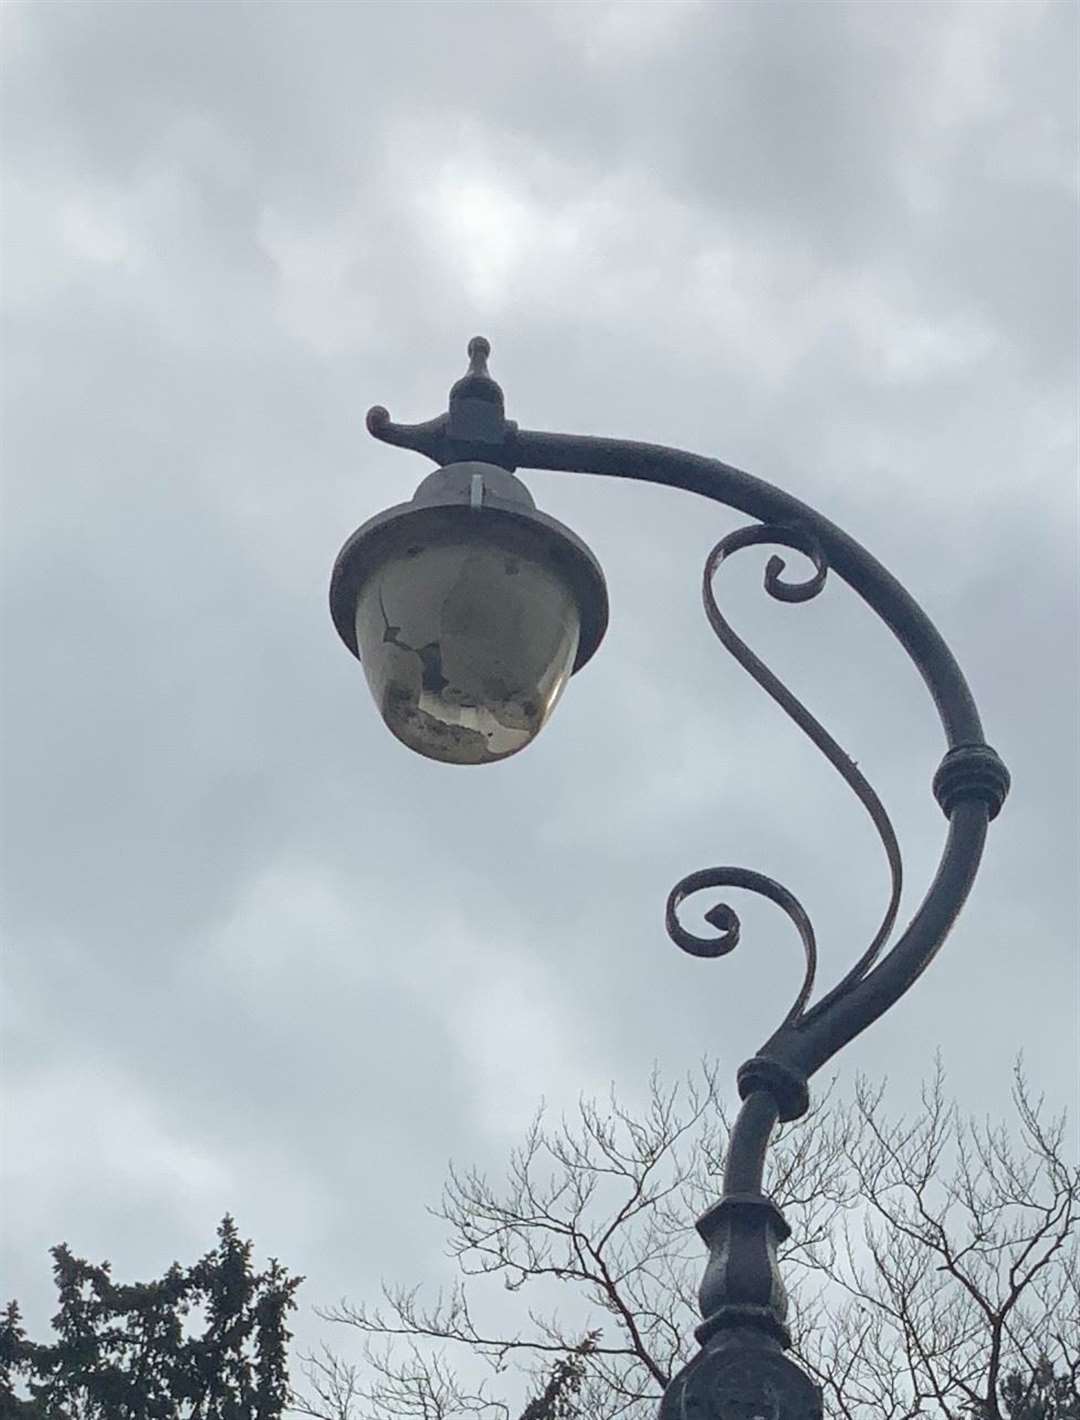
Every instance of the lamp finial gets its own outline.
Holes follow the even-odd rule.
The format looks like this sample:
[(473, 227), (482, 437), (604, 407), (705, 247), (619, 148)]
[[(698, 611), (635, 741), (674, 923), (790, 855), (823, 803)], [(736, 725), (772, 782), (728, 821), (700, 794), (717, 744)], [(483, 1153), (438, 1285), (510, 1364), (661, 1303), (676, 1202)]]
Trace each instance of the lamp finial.
[(491, 351), (490, 341), (484, 336), (474, 336), (468, 343), (467, 351), (470, 361), (470, 374), (487, 375), (486, 361), (490, 357)]

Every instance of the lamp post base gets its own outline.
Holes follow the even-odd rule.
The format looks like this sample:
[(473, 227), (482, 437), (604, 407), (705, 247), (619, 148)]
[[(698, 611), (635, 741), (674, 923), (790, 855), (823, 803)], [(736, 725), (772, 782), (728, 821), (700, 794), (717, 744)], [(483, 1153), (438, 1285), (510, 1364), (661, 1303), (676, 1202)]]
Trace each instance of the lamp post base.
[(822, 1420), (822, 1391), (783, 1352), (778, 1342), (759, 1331), (732, 1328), (713, 1333), (702, 1349), (668, 1385), (659, 1409), (658, 1420)]

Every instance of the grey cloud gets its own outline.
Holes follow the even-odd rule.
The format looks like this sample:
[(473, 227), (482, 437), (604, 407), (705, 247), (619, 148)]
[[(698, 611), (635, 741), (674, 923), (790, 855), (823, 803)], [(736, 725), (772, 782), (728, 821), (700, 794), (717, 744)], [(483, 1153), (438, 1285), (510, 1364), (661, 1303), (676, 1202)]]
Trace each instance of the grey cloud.
[[(1067, 983), (1075, 980), (1075, 630), (1073, 204), (1061, 159), (1075, 107), (1068, 7), (692, 6), (628, 29), (638, 7), (179, 5), (19, 7), (10, 23), (7, 111), (4, 711), (6, 966), (15, 1010), (4, 1059), (30, 1162), (14, 1165), (5, 1277), (38, 1318), (48, 1310), (45, 1247), (61, 1238), (135, 1277), (202, 1248), (224, 1209), (309, 1280), (309, 1302), (370, 1288), (379, 1272), (440, 1276), (437, 1229), (422, 1218), (449, 1155), (495, 1165), (542, 1093), (558, 1108), (614, 1077), (632, 1093), (655, 1058), (673, 1074), (710, 1049), (732, 1070), (772, 1027), (798, 982), (798, 948), (765, 906), (747, 905), (745, 943), (725, 963), (690, 962), (663, 937), (662, 900), (678, 876), (715, 861), (772, 871), (803, 897), (820, 926), (823, 984), (842, 972), (877, 924), (885, 874), (859, 809), (717, 647), (699, 611), (704, 555), (735, 515), (664, 491), (552, 474), (529, 477), (539, 502), (593, 545), (608, 574), (614, 614), (608, 640), (527, 754), (474, 775), (416, 761), (387, 736), (325, 613), (328, 566), (353, 525), (411, 492), (424, 464), (366, 438), (363, 408), (382, 401), (404, 419), (435, 415), (476, 330), (491, 334), (512, 418), (699, 447), (784, 484), (852, 530), (910, 585), (957, 648), (1017, 782), (971, 905), (928, 978), (839, 1067), (911, 1075), (911, 1038), (944, 1043), (959, 1093), (976, 1108), (994, 1108), (1017, 1047), (1056, 1098), (1076, 1057)], [(931, 873), (944, 825), (927, 789), (941, 746), (926, 697), (896, 648), (839, 584), (811, 607), (777, 607), (760, 594), (760, 558), (723, 569), (724, 607), (878, 782), (908, 845), (911, 906)]]

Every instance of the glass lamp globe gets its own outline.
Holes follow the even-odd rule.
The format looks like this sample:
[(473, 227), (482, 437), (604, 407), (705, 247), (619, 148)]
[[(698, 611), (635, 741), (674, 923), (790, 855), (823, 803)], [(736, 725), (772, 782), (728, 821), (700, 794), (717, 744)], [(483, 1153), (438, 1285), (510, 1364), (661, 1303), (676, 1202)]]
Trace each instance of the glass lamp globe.
[(607, 601), (603, 577), (595, 558), (572, 532), (537, 510), (525, 485), (497, 466), (469, 462), (446, 466), (424, 480), (411, 502), (379, 515), (356, 532), (339, 555), (331, 588), (331, 607), (340, 635), (362, 662), (372, 694), (387, 726), (400, 741), (429, 758), (457, 764), (492, 763), (520, 751), (535, 738), (551, 714), (571, 674), (594, 653), (607, 622)]

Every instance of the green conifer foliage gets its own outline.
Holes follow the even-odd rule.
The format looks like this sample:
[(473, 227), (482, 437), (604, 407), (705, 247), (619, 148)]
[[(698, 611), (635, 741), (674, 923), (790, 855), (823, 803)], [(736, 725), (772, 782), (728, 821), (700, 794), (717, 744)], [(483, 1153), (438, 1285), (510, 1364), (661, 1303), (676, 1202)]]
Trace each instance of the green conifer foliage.
[(280, 1420), (288, 1400), (287, 1346), (291, 1336), (286, 1324), (301, 1278), (291, 1276), (273, 1259), (264, 1273), (253, 1270), (251, 1243), (243, 1241), (231, 1216), (219, 1225), (217, 1246), (186, 1270), (175, 1262), (160, 1279), (147, 1283), (117, 1284), (108, 1263), (93, 1264), (74, 1256), (64, 1243), (51, 1250), (60, 1308), (53, 1319), (54, 1340), (37, 1344), (27, 1338), (16, 1303), (9, 1304), (0, 1321), (0, 1420), (211, 1420)]

